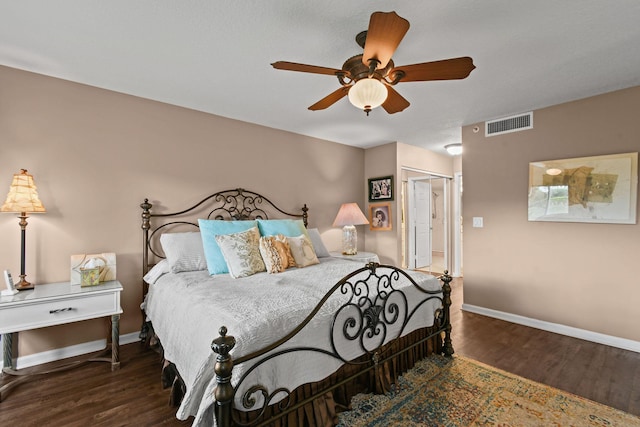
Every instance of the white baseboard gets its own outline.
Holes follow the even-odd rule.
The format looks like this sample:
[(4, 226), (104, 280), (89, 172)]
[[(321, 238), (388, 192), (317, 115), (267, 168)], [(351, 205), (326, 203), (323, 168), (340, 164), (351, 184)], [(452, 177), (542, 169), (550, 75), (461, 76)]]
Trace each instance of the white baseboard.
[[(25, 356), (19, 356), (16, 362), (16, 369), (20, 369), (56, 361), (67, 358), (79, 356), (95, 352), (105, 348), (106, 343), (106, 339), (93, 341), (84, 343)], [(120, 335), (119, 342), (122, 345), (139, 341), (139, 332), (134, 332), (123, 335)], [(3, 365), (4, 358), (0, 357), (0, 369)], [(2, 348), (0, 345), (0, 356), (2, 355)]]
[(510, 322), (572, 337), (610, 346), (640, 353), (640, 342), (608, 335), (564, 325), (553, 323), (509, 313), (486, 308), (467, 304), (462, 304), (462, 310)]

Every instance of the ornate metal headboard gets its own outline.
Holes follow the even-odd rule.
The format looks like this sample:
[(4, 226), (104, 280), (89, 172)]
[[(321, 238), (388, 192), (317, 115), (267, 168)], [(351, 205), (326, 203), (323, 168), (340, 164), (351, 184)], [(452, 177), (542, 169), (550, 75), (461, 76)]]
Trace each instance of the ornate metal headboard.
[[(308, 223), (308, 209), (305, 203), (300, 214), (286, 212), (265, 197), (257, 193), (240, 188), (217, 192), (210, 195), (188, 208), (178, 212), (158, 214), (151, 213), (152, 205), (146, 198), (140, 206), (142, 210), (143, 249), (143, 275), (147, 273), (150, 267), (149, 258), (151, 254), (160, 259), (165, 257), (158, 244), (158, 236), (171, 228), (179, 227), (192, 227), (199, 228), (197, 221), (192, 219), (199, 210), (205, 213), (197, 215), (199, 218), (227, 220), (269, 219), (268, 212), (278, 213), (288, 217), (302, 219), (306, 227)], [(168, 218), (168, 222), (151, 226), (152, 218)]]

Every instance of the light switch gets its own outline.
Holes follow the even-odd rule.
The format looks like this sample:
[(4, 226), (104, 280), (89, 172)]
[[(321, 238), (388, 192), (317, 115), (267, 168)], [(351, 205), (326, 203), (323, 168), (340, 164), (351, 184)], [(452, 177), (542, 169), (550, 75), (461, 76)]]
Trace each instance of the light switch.
[(482, 228), (483, 226), (483, 217), (473, 217), (473, 227), (476, 228)]

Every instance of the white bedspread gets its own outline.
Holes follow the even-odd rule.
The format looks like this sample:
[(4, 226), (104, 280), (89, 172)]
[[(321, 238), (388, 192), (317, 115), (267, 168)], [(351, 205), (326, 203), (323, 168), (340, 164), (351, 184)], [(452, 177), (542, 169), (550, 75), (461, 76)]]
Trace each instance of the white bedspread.
[[(194, 426), (214, 426), (213, 391), (215, 384), (213, 368), (216, 354), (210, 349), (211, 341), (219, 336), (218, 329), (223, 325), (228, 328), (228, 334), (236, 337), (236, 345), (231, 354), (235, 358), (248, 354), (284, 336), (304, 319), (330, 288), (345, 276), (363, 265), (352, 261), (323, 257), (320, 264), (300, 269), (291, 269), (279, 274), (260, 273), (246, 278), (234, 279), (227, 275), (209, 276), (208, 271), (188, 272), (163, 275), (151, 286), (145, 302), (145, 309), (163, 346), (166, 358), (175, 364), (185, 383), (187, 391), (176, 416), (182, 420), (195, 416)], [(270, 386), (287, 386), (291, 390), (303, 384), (324, 379), (340, 366), (339, 362), (323, 355), (304, 352), (301, 356), (305, 362), (293, 361), (294, 353), (278, 358), (277, 365), (270, 365), (267, 373), (259, 371), (254, 378), (262, 384)], [(301, 345), (328, 346), (330, 341), (328, 334), (329, 326), (326, 320), (344, 301), (336, 291), (336, 296), (329, 299), (315, 319), (289, 346)], [(415, 320), (404, 333), (433, 324), (433, 313), (440, 304), (433, 300), (423, 315)], [(437, 278), (423, 273), (408, 272), (424, 289), (441, 290), (441, 284)], [(235, 382), (248, 367), (248, 363), (234, 366), (233, 377)], [(361, 355), (355, 350), (348, 354), (349, 358)], [(416, 298), (409, 298), (410, 310), (415, 302)]]

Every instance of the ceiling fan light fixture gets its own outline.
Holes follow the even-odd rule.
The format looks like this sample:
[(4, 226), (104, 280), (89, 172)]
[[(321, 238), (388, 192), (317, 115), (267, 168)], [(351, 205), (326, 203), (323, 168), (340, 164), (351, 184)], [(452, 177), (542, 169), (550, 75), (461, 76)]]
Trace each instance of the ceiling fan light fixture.
[(444, 147), (450, 155), (458, 155), (462, 154), (463, 148), (462, 149), (462, 144), (458, 143), (454, 143), (456, 144), (451, 144), (447, 145)]
[(369, 116), (369, 112), (374, 108), (378, 107), (384, 103), (388, 95), (387, 87), (379, 80), (375, 78), (365, 78), (358, 81), (349, 89), (348, 96), (350, 102), (357, 108), (364, 110)]

